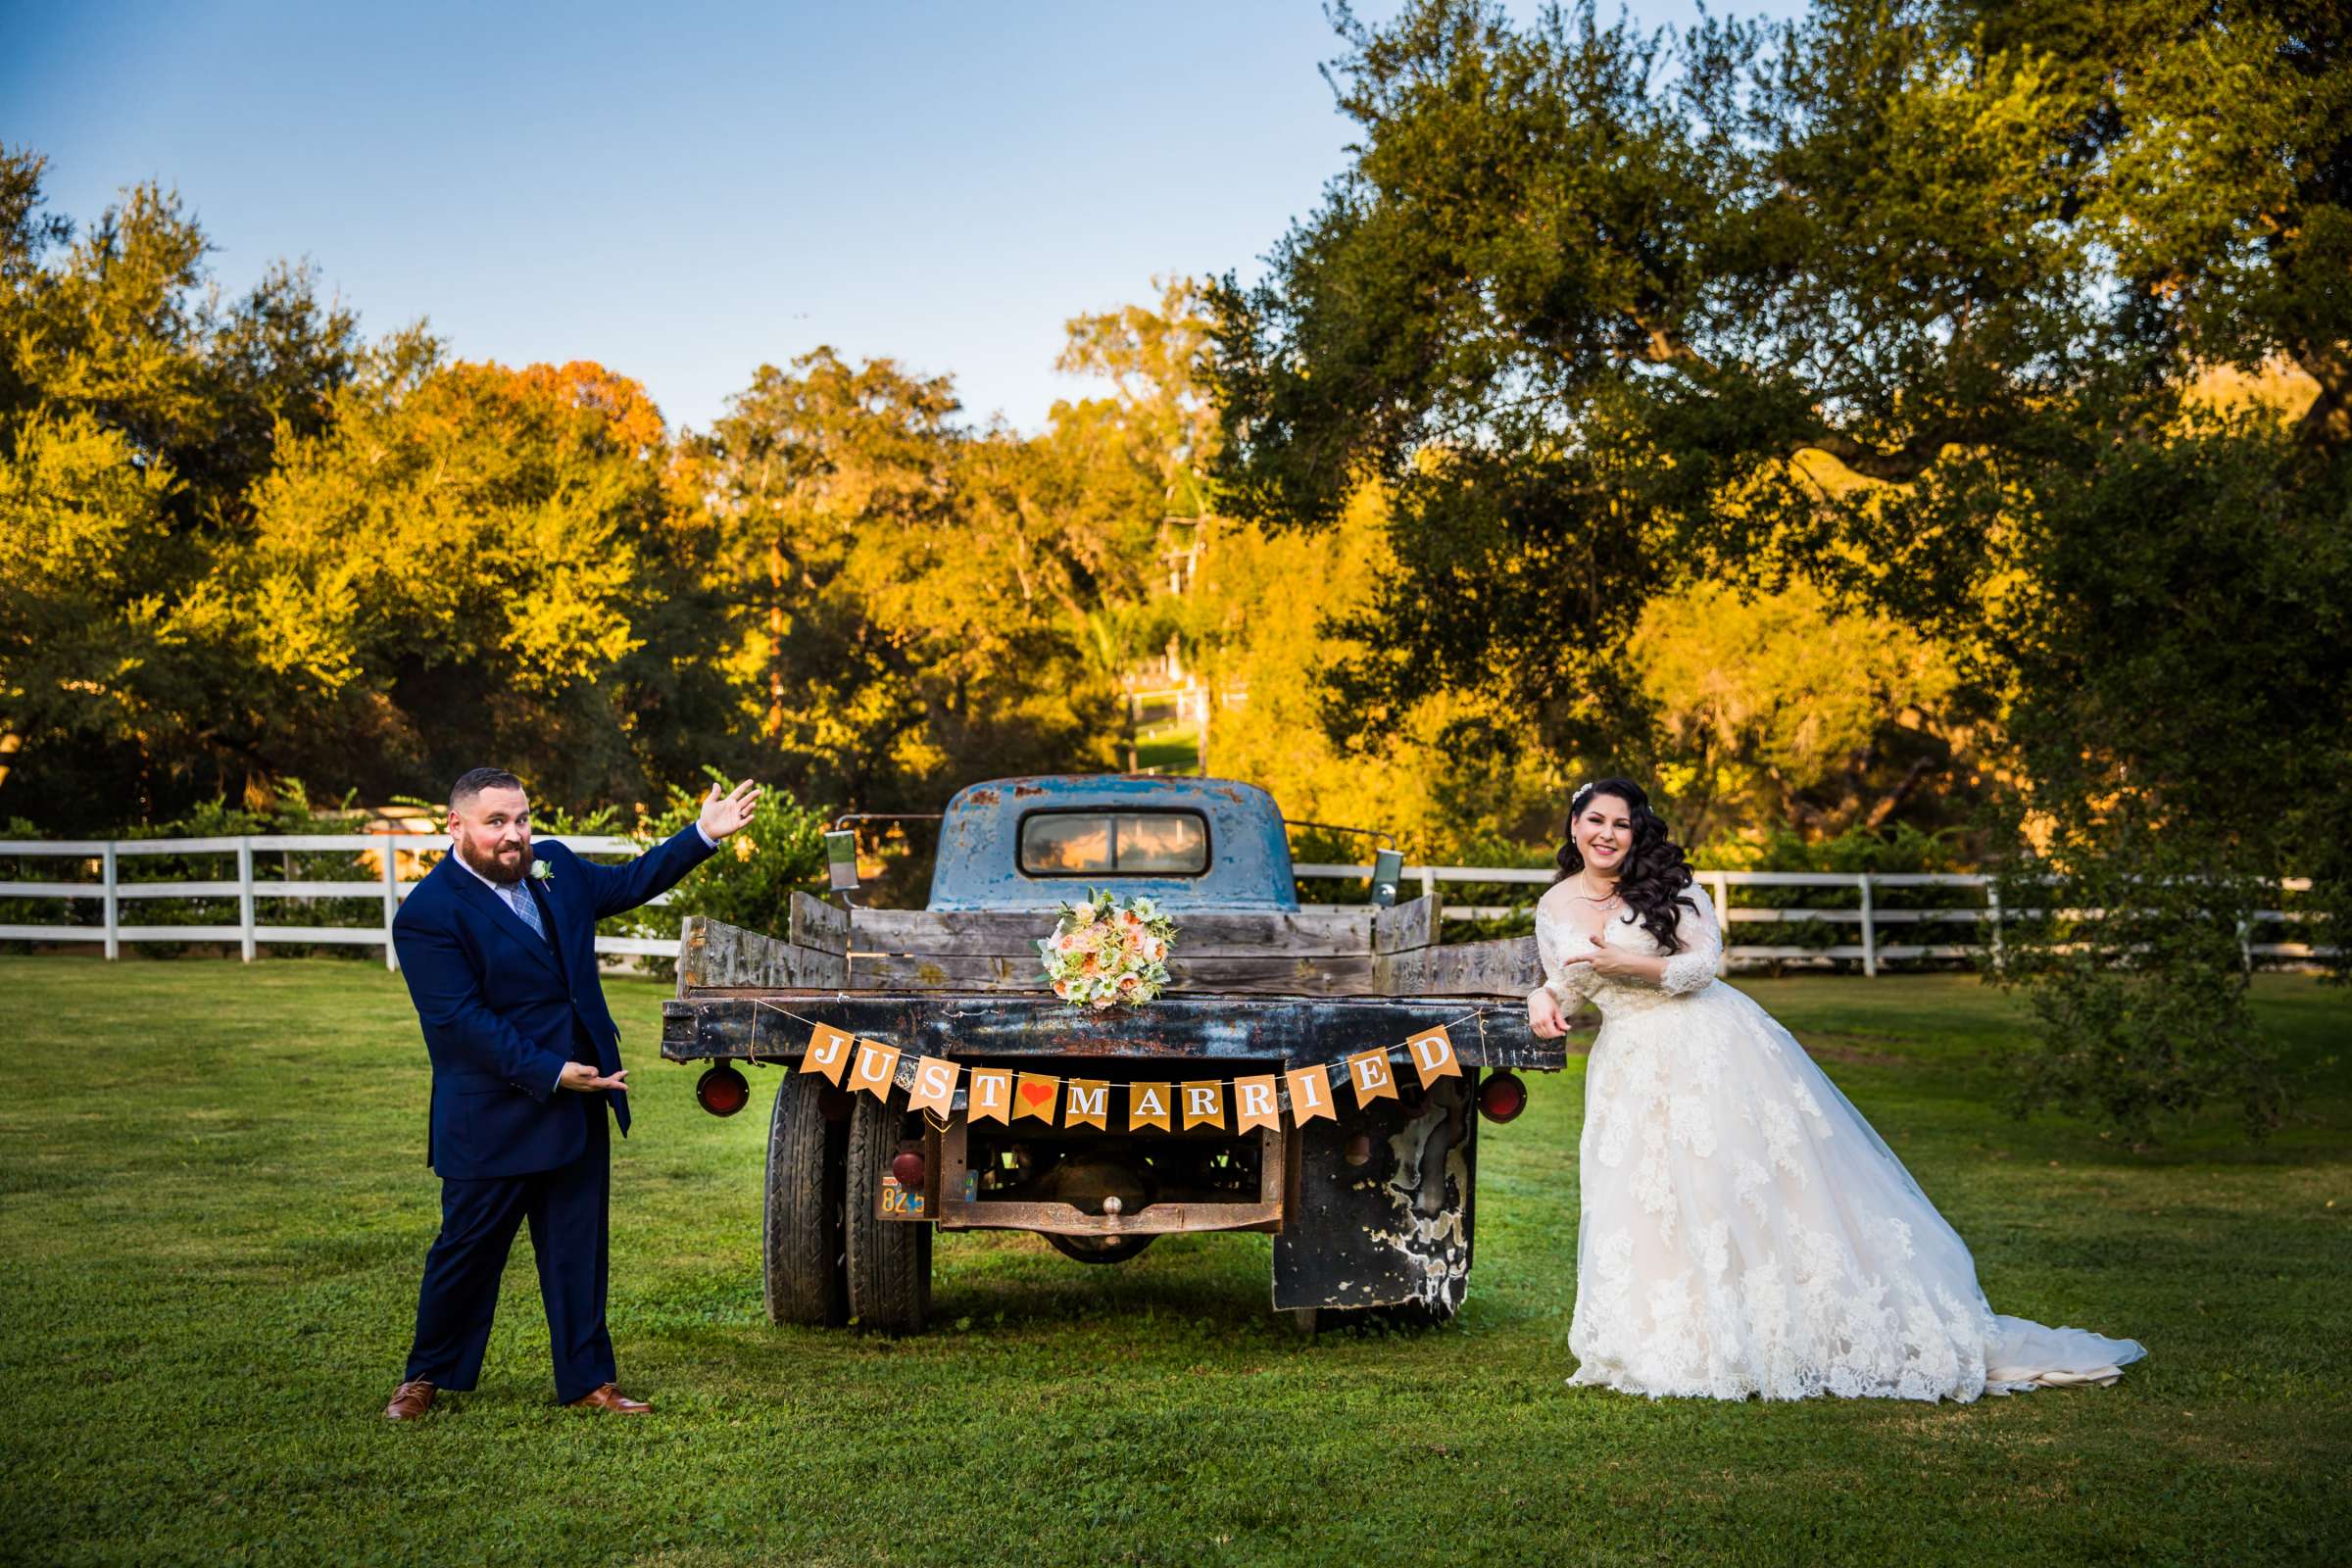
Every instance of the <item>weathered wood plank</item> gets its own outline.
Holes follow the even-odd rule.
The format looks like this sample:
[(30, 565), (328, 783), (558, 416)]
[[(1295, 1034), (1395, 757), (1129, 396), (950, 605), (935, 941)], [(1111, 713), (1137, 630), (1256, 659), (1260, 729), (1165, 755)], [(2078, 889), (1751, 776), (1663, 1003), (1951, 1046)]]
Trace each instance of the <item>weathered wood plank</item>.
[[(1373, 956), (1361, 954), (1343, 956), (1175, 957), (1170, 961), (1171, 991), (1322, 996), (1371, 993), (1376, 990)], [(1039, 992), (1048, 989), (1035, 953), (1004, 957), (922, 955), (880, 955), (854, 951), (849, 959), (850, 984), (856, 989), (924, 991), (958, 990)]]
[(848, 984), (847, 960), (839, 954), (819, 952), (701, 916), (687, 916), (682, 925), (677, 988), (682, 997), (692, 990), (712, 987), (839, 987)]
[(851, 923), (848, 910), (804, 892), (795, 891), (791, 897), (789, 914), (789, 940), (797, 946), (834, 955), (844, 955), (848, 952)]
[(1375, 910), (1372, 932), (1372, 949), (1377, 954), (1393, 954), (1427, 948), (1436, 941), (1442, 914), (1442, 900), (1439, 895), (1429, 894), (1391, 907)]
[(968, 993), (927, 995), (812, 991), (762, 996), (698, 996), (665, 1003), (662, 1054), (666, 1059), (794, 1059), (804, 1053), (813, 1021), (898, 1046), (905, 1052), (975, 1061), (1006, 1057), (1063, 1057), (1072, 1073), (1088, 1058), (1200, 1059), (1302, 1065), (1376, 1047), (1389, 1049), (1406, 1082), (1411, 1071), (1392, 1048), (1432, 1025), (1446, 1024), (1459, 1058), (1469, 1066), (1555, 1071), (1565, 1063), (1565, 1042), (1534, 1037), (1517, 999), (1491, 1004), (1438, 998), (1166, 997), (1136, 1009), (1074, 1008), (1048, 996)]
[(1533, 935), (1475, 943), (1426, 948), (1378, 957), (1377, 990), (1389, 996), (1449, 996), (1523, 997), (1543, 980)]
[[(1177, 954), (1185, 958), (1350, 956), (1372, 952), (1373, 909), (1362, 906), (1310, 906), (1295, 911), (1226, 911), (1178, 913)], [(850, 946), (857, 951), (940, 957), (1036, 957), (1036, 941), (1053, 933), (1056, 917), (1052, 911), (945, 911), (858, 908), (849, 911)]]

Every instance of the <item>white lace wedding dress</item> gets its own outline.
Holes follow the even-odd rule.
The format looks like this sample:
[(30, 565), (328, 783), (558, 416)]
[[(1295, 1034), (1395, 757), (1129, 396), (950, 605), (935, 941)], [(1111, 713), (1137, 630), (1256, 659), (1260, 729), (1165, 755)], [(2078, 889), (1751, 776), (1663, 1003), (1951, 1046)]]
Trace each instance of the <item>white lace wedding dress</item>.
[[(1537, 932), (1546, 985), (1567, 1010), (1589, 996), (1604, 1018), (1591, 1054), (1580, 1153), (1579, 1283), (1569, 1345), (1580, 1364), (1570, 1381), (1648, 1396), (1792, 1398), (1821, 1395), (1964, 1400), (2046, 1384), (2111, 1383), (2144, 1351), (2138, 1344), (1994, 1314), (1981, 1292), (1970, 1252), (1886, 1146), (1787, 1031), (1745, 994), (1715, 980), (1721, 940), (1712, 905), (1695, 885), (1676, 929), (1684, 950), (1667, 960), (1662, 983), (1603, 976), (1570, 960), (1591, 946), (1573, 919), (1575, 883), (1557, 884), (1538, 906)], [(1664, 949), (1621, 910), (1600, 931), (1607, 946), (1654, 956)]]

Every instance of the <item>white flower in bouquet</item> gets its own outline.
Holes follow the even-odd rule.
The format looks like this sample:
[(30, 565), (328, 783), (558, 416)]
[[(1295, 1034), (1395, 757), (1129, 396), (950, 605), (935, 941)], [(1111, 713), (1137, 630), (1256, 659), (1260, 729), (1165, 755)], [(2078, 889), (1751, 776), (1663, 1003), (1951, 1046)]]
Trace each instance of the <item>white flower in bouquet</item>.
[(1124, 900), (1107, 891), (1090, 890), (1085, 902), (1062, 906), (1054, 935), (1037, 940), (1043, 970), (1058, 1000), (1102, 1010), (1117, 1004), (1136, 1006), (1156, 997), (1171, 980), (1164, 963), (1176, 935), (1177, 925), (1147, 898)]

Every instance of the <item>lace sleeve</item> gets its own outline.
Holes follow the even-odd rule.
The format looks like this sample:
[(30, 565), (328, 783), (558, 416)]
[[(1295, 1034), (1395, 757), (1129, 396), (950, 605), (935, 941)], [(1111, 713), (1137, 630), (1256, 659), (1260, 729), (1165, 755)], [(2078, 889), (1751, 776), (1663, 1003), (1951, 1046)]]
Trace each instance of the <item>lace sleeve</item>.
[(1594, 973), (1589, 964), (1569, 966), (1563, 962), (1562, 935), (1556, 924), (1540, 911), (1536, 926), (1539, 958), (1544, 980), (1539, 989), (1549, 991), (1564, 1012), (1572, 1011), (1592, 989)]
[(1683, 950), (1667, 958), (1659, 983), (1662, 990), (1670, 994), (1687, 994), (1698, 991), (1715, 979), (1722, 956), (1722, 936), (1714, 907), (1703, 889), (1693, 882), (1685, 892), (1696, 908), (1679, 908), (1676, 931)]

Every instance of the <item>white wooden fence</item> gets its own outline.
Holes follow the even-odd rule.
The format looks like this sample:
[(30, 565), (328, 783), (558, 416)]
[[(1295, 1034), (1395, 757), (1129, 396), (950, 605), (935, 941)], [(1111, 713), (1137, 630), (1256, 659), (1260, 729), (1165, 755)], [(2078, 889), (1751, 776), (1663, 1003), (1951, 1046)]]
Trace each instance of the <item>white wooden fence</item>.
[[(0, 840), (0, 857), (64, 858), (96, 866), (95, 881), (0, 881), (0, 899), (93, 901), (102, 906), (99, 923), (0, 924), (0, 940), (102, 943), (107, 958), (119, 957), (123, 944), (184, 942), (235, 943), (248, 962), (268, 944), (381, 946), (387, 968), (398, 967), (390, 931), (400, 904), (423, 873), (421, 858), (446, 852), (448, 838), (439, 832), (240, 836), (173, 839), (63, 841)], [(1705, 870), (1698, 872), (1731, 934), (1740, 928), (1815, 921), (1855, 928), (1855, 941), (1829, 945), (1726, 942), (1725, 967), (1792, 960), (1858, 959), (1865, 975), (1876, 976), (1884, 963), (1971, 957), (1986, 943), (1998, 954), (2003, 913), (1990, 876), (1955, 873), (1857, 873)], [(368, 899), (380, 904), (381, 923), (360, 926), (265, 923), (261, 907), (323, 899)], [(1555, 875), (1550, 869), (1409, 865), (1402, 875), (1434, 894), (1445, 884), (1530, 885), (1530, 899)], [(143, 924), (124, 919), (124, 906), (149, 900), (236, 899), (235, 924)], [(338, 852), (374, 863), (368, 879), (310, 880), (257, 873), (263, 858)], [(233, 877), (207, 881), (122, 880), (124, 860), (165, 856), (216, 856), (233, 863)], [(1734, 889), (1764, 886), (1846, 889), (1857, 896), (1851, 907), (1774, 907), (1739, 904)], [(1979, 890), (1982, 907), (1887, 907), (1879, 903), (1880, 892), (1928, 886)], [(674, 940), (598, 935), (596, 951), (610, 955), (673, 956)], [(641, 847), (619, 836), (553, 835), (583, 856), (634, 856)], [(1301, 879), (1369, 879), (1369, 864), (1300, 863), (1293, 868)], [(2309, 959), (2317, 955), (2307, 943), (2242, 943), (2248, 958)], [(1523, 912), (1523, 906), (1449, 906), (1445, 912), (1456, 918), (1493, 919)], [(2255, 920), (2310, 919), (2300, 912), (2261, 910)], [(2282, 883), (2286, 892), (2309, 891), (2307, 878)], [(1975, 928), (1990, 924), (1981, 944)]]

